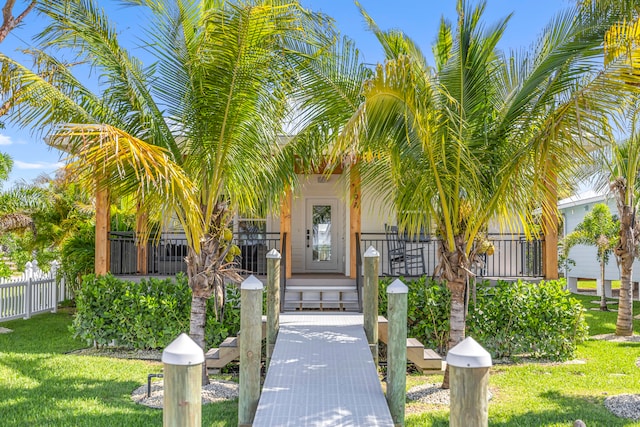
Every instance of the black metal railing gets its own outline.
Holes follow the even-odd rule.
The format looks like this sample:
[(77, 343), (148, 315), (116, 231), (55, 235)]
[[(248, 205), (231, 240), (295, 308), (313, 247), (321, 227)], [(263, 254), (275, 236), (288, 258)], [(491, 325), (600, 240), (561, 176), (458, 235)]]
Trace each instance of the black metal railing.
[[(158, 240), (151, 239), (148, 243), (147, 250), (148, 254), (147, 265), (148, 274), (167, 275), (174, 275), (180, 272), (186, 272), (186, 264), (185, 259), (188, 249), (187, 237), (180, 233), (162, 233)], [(243, 274), (266, 275), (266, 254), (272, 249), (280, 250), (280, 233), (261, 233), (247, 237), (240, 237), (234, 234), (234, 243), (240, 248), (241, 254), (237, 259)], [(120, 275), (137, 274), (137, 250), (134, 232), (111, 232), (109, 236), (111, 244), (111, 255), (110, 270), (113, 275)]]
[[(522, 236), (514, 235), (490, 234), (488, 238), (494, 245), (494, 254), (490, 256), (483, 256), (483, 262), (472, 266), (472, 271), (479, 277), (539, 277), (543, 276), (542, 259), (542, 244), (540, 240), (528, 241)], [(284, 253), (286, 233), (280, 242), (280, 233), (261, 233), (244, 239), (234, 234), (234, 243), (240, 247), (241, 253), (237, 260), (245, 275), (266, 276), (266, 254), (274, 248), (281, 253), (281, 288), (284, 292), (286, 285), (286, 254)], [(186, 272), (187, 241), (183, 234), (175, 233), (162, 233), (159, 239), (149, 241), (147, 255), (148, 274), (167, 275), (174, 275), (179, 272)], [(111, 232), (111, 273), (117, 275), (137, 274), (137, 249), (133, 232)], [(358, 288), (362, 285), (360, 275), (362, 271), (362, 255), (370, 245), (380, 253), (380, 264), (379, 271), (381, 276), (391, 276), (391, 266), (388, 254), (388, 245), (385, 233), (363, 233), (356, 236), (357, 248), (356, 259)], [(418, 241), (406, 239), (406, 249), (423, 248), (425, 271), (418, 271), (418, 267), (412, 267), (409, 276), (433, 275), (437, 262), (438, 241), (423, 238)]]
[[(539, 277), (543, 276), (542, 261), (542, 244), (540, 240), (527, 241), (524, 236), (507, 234), (490, 234), (487, 239), (494, 244), (494, 253), (490, 256), (486, 255), (482, 256), (483, 262), (474, 264), (471, 271), (478, 277), (493, 277), (497, 278), (516, 277)], [(413, 240), (406, 238), (406, 246), (407, 250), (422, 248), (424, 256), (424, 271), (419, 271), (423, 267), (412, 266), (409, 272), (408, 276), (419, 276), (424, 274), (432, 276), (438, 262), (437, 252), (439, 244), (439, 240), (424, 238)], [(392, 267), (389, 255), (389, 248), (385, 233), (362, 233), (361, 242), (361, 251), (366, 251), (368, 247), (373, 246), (380, 254), (380, 276), (391, 276)]]
[(363, 263), (361, 245), (361, 240), (360, 233), (355, 233), (356, 245), (356, 286), (359, 312), (363, 312), (363, 292), (362, 288), (363, 284), (363, 280), (362, 276), (363, 272)]
[(286, 232), (282, 234), (281, 250), (280, 277), (280, 312), (284, 313), (285, 300), (287, 283), (287, 245), (287, 240), (288, 236)]

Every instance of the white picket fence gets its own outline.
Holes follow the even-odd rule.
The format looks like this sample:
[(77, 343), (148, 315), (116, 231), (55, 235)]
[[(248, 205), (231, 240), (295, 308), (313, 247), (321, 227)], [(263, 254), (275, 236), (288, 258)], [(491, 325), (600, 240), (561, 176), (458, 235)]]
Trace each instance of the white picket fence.
[(22, 276), (0, 279), (0, 322), (20, 318), (28, 319), (34, 314), (46, 312), (56, 312), (58, 303), (71, 298), (71, 292), (65, 285), (64, 280), (56, 281), (56, 273), (60, 263), (53, 261), (49, 273), (42, 272), (36, 260), (26, 263), (25, 271)]

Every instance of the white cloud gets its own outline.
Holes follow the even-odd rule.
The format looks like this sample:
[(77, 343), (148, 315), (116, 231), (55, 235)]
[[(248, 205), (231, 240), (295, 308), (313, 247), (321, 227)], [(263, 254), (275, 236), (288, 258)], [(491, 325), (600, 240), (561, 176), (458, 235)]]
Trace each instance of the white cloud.
[(5, 146), (13, 144), (14, 141), (13, 141), (11, 137), (6, 135), (0, 134), (0, 146)]
[(53, 162), (55, 163), (47, 162), (32, 162), (34, 163), (20, 161), (18, 160), (14, 160), (14, 165), (17, 169), (34, 170), (44, 170), (49, 169), (47, 170), (57, 169), (63, 166), (63, 163), (59, 162)]

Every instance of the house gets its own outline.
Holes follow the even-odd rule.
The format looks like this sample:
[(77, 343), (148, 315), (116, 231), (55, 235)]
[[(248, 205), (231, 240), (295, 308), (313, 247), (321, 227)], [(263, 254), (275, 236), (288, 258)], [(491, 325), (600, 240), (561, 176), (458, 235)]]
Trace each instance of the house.
[[(562, 200), (557, 205), (563, 219), (563, 228), (562, 232), (564, 236), (573, 231), (584, 218), (586, 214), (592, 210), (594, 205), (601, 203), (607, 204), (613, 215), (617, 215), (617, 206), (614, 198), (603, 191), (588, 190)], [(577, 245), (570, 250), (569, 257), (576, 264), (569, 267), (564, 273), (570, 289), (576, 292), (578, 279), (588, 279), (600, 281), (600, 267), (597, 261), (597, 254), (595, 246)], [(615, 256), (611, 256), (605, 268), (605, 295), (611, 298), (611, 281), (620, 279), (620, 273)], [(640, 271), (640, 262), (636, 260), (633, 267), (635, 271)], [(597, 288), (599, 296), (602, 287), (598, 284)]]
[[(344, 170), (340, 168), (330, 174), (320, 173), (299, 176), (299, 186), (288, 193), (279, 211), (266, 218), (237, 218), (234, 227), (236, 241), (242, 252), (242, 268), (259, 275), (266, 274), (266, 253), (275, 247), (282, 255), (283, 275), (290, 284), (314, 278), (326, 282), (327, 278), (342, 284), (355, 283), (364, 251), (372, 245), (380, 254), (380, 275), (407, 276), (431, 275), (437, 263), (437, 240), (427, 234), (410, 238), (406, 236), (389, 236), (384, 226), (397, 224), (396, 216), (392, 208), (380, 203), (360, 180), (356, 169)], [(542, 276), (541, 242), (527, 242), (523, 236), (515, 234), (503, 235), (495, 233), (489, 236), (496, 248), (494, 256), (486, 257), (484, 264), (476, 267), (476, 275), (490, 277), (538, 277)], [(182, 261), (181, 249), (187, 243), (184, 237), (166, 233), (158, 246), (147, 248), (147, 272), (151, 274), (174, 273), (175, 263)], [(130, 274), (143, 273), (131, 259), (135, 258), (134, 240), (132, 234), (124, 244), (123, 237), (112, 233), (110, 271), (117, 273)], [(403, 252), (414, 255), (419, 261), (407, 265), (401, 256), (395, 256), (390, 239), (399, 239)], [(128, 255), (122, 256), (126, 246)]]

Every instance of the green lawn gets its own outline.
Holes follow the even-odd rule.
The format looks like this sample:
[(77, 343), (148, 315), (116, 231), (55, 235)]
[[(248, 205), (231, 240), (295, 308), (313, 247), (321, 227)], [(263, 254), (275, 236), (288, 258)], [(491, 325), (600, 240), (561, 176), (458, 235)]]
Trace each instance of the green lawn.
[[(575, 419), (582, 419), (588, 427), (633, 426), (640, 427), (640, 423), (615, 417), (602, 405), (606, 397), (623, 393), (640, 394), (640, 368), (634, 364), (640, 356), (640, 343), (619, 343), (590, 340), (579, 346), (577, 357), (588, 363), (581, 365), (539, 364), (525, 364), (512, 366), (500, 365), (492, 367), (490, 379), (490, 390), (494, 396), (489, 406), (489, 426), (572, 426)], [(617, 313), (587, 310), (586, 315), (591, 335), (614, 333)], [(448, 426), (448, 408), (439, 409), (433, 405), (431, 412), (407, 417), (407, 427), (428, 426)], [(576, 296), (586, 308), (595, 308), (593, 296)], [(415, 377), (408, 380), (410, 386), (419, 384), (425, 378)], [(640, 314), (640, 305), (635, 304), (633, 313)], [(640, 334), (640, 328), (636, 320), (635, 332)], [(433, 376), (428, 382), (435, 382)], [(439, 381), (442, 376), (434, 378)]]
[[(133, 390), (146, 383), (148, 373), (161, 372), (162, 363), (64, 354), (70, 351), (84, 347), (83, 343), (73, 340), (68, 330), (72, 317), (67, 313), (37, 315), (29, 320), (19, 320), (1, 323), (0, 326), (12, 329), (12, 333), (0, 335), (0, 426), (139, 426), (162, 425), (162, 411), (133, 403), (130, 396)], [(203, 406), (203, 426), (237, 426), (237, 401)]]
[[(67, 313), (39, 315), (27, 321), (19, 320), (0, 324), (15, 331), (9, 334), (0, 334), (0, 425), (5, 426), (114, 426), (145, 426), (162, 424), (162, 412), (132, 403), (130, 395), (135, 388), (146, 383), (147, 374), (162, 370), (159, 363), (65, 354), (82, 347), (83, 343), (73, 340), (68, 332), (71, 316)], [(624, 393), (640, 393), (640, 368), (635, 366), (636, 359), (640, 358), (640, 343), (617, 343), (602, 341), (588, 341), (579, 347), (577, 357), (588, 362), (582, 365), (537, 364), (501, 365), (492, 368), (490, 388), (494, 396), (489, 407), (489, 425), (497, 426), (571, 426), (575, 419), (583, 419), (588, 426), (640, 426), (640, 422), (619, 419), (608, 412), (602, 403), (607, 396)], [(203, 406), (203, 426), (237, 426), (237, 405), (236, 401)], [(419, 406), (409, 403), (406, 427), (448, 426), (448, 409), (431, 406), (425, 414), (410, 414)], [(586, 314), (592, 334), (611, 333), (615, 328), (616, 314), (589, 310)], [(425, 381), (440, 382), (441, 376), (426, 377), (414, 375), (408, 378), (409, 387)], [(595, 307), (592, 296), (577, 296), (587, 308)], [(640, 314), (640, 306), (634, 311)]]

